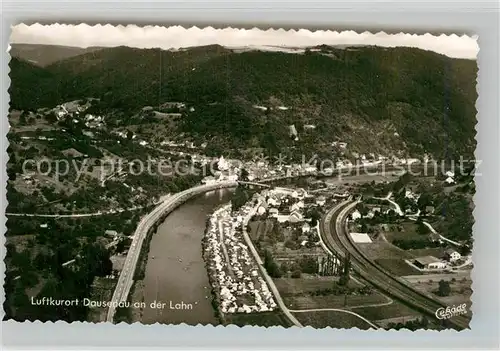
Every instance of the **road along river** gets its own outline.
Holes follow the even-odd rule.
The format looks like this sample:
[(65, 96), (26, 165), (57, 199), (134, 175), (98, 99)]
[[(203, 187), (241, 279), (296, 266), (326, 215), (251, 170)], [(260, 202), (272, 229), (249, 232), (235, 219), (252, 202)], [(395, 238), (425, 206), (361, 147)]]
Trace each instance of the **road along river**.
[[(147, 324), (159, 322), (159, 323), (216, 324), (217, 322), (211, 302), (211, 290), (205, 265), (202, 255), (202, 240), (206, 226), (207, 217), (219, 206), (230, 201), (232, 190), (227, 188), (202, 194), (191, 199), (181, 205), (168, 215), (151, 239), (143, 284), (143, 291), (145, 307), (142, 313), (141, 322)], [(333, 183), (338, 178), (332, 178)], [(359, 181), (369, 181), (364, 179)]]
[[(148, 259), (146, 267), (144, 283), (144, 301), (146, 305), (142, 317), (142, 322), (148, 324), (157, 322), (162, 323), (213, 324), (217, 323), (211, 303), (211, 290), (208, 279), (207, 271), (202, 256), (202, 240), (205, 230), (207, 217), (220, 205), (230, 201), (232, 189), (221, 189), (197, 196), (183, 204), (173, 211), (158, 228), (150, 243)], [(154, 301), (166, 304), (159, 308), (150, 308)]]
[[(220, 205), (228, 202), (231, 197), (231, 189), (216, 190), (192, 198), (169, 214), (153, 236), (150, 244), (143, 289), (145, 306), (141, 319), (144, 324), (160, 322), (158, 323), (217, 324), (211, 301), (211, 290), (205, 265), (202, 256), (202, 240), (205, 230), (207, 217)], [(349, 177), (351, 182), (365, 182), (373, 180), (393, 180), (385, 177), (378, 179), (376, 175), (360, 176)], [(340, 180), (336, 177), (323, 179), (329, 183), (337, 184), (346, 183), (345, 179)]]

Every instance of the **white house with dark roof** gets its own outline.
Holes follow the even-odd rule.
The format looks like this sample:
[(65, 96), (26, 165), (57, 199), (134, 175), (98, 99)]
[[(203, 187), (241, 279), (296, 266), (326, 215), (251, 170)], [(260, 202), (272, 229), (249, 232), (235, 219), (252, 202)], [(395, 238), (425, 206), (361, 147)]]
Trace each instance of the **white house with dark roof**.
[(461, 258), (461, 254), (455, 250), (451, 248), (445, 250), (445, 258), (450, 262), (454, 262), (460, 259)]

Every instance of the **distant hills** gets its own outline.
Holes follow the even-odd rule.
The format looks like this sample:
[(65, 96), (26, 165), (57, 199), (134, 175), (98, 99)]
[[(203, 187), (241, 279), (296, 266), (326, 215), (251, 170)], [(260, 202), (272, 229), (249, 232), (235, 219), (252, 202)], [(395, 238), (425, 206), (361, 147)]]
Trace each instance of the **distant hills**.
[(101, 49), (101, 47), (94, 47), (84, 48), (53, 45), (23, 44), (11, 44), (11, 48), (10, 53), (12, 57), (19, 58), (37, 66), (44, 67), (56, 62), (76, 56)]
[[(324, 45), (308, 49), (303, 54), (280, 52), (232, 50), (216, 45), (172, 51), (123, 47), (79, 49), (61, 47), (57, 54), (41, 55), (47, 48), (11, 49), (11, 108), (34, 109), (45, 106), (50, 107), (62, 102), (87, 97), (100, 98), (104, 110), (131, 112), (146, 106), (157, 106), (166, 101), (182, 101), (195, 109), (183, 117), (181, 131), (224, 148), (263, 147), (277, 152), (283, 148), (309, 148), (315, 145), (328, 145), (337, 140), (347, 142), (351, 149), (365, 152), (422, 154), (427, 152), (439, 157), (472, 156), (475, 148), (476, 100), (477, 61), (450, 58), (433, 52), (410, 48), (351, 47), (337, 48)], [(294, 123), (299, 133), (299, 141), (290, 141), (286, 126)], [(271, 107), (266, 113), (254, 105)], [(315, 126), (306, 131), (304, 126)]]

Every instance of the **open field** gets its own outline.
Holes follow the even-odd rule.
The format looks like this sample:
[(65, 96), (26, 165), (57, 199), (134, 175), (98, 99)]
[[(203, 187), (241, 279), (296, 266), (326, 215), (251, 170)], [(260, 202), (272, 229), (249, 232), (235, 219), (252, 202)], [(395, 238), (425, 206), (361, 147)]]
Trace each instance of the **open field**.
[(271, 311), (273, 312), (251, 313), (247, 314), (245, 313), (225, 314), (226, 325), (233, 324), (241, 327), (244, 326), (256, 326), (269, 327), (276, 326), (291, 327), (292, 325), (283, 313), (279, 311)]
[(408, 264), (402, 259), (376, 259), (375, 262), (376, 263), (391, 273), (396, 276), (415, 275), (421, 274), (421, 272), (416, 269)]
[(415, 257), (432, 256), (439, 258), (443, 257), (445, 250), (446, 249), (441, 247), (437, 247), (435, 248), (417, 249), (407, 250), (407, 252), (411, 254)]
[(305, 326), (311, 326), (315, 328), (323, 328), (327, 327), (338, 328), (351, 328), (356, 327), (360, 329), (369, 329), (372, 327), (361, 319), (353, 315), (346, 313), (335, 311), (317, 311), (315, 312), (308, 312), (294, 313), (294, 316)]
[(466, 280), (470, 280), (470, 271), (458, 271), (460, 272), (448, 273), (427, 274), (417, 275), (403, 276), (403, 278), (411, 283), (419, 283), (431, 281), (436, 282), (440, 280), (450, 281), (451, 280), (461, 280), (465, 278)]
[(249, 233), (252, 240), (252, 241), (256, 242), (261, 239), (263, 239), (268, 232), (273, 228), (273, 224), (271, 220), (266, 220), (264, 221), (251, 221), (249, 224), (250, 228), (250, 232)]
[(58, 128), (54, 124), (49, 122), (44, 118), (36, 118), (35, 114), (31, 113), (31, 123), (25, 124), (20, 123), (21, 111), (16, 110), (12, 110), (9, 114), (10, 130), (14, 133), (18, 133), (34, 131), (40, 131), (53, 130)]
[(126, 258), (126, 256), (124, 255), (114, 255), (110, 257), (110, 259), (113, 265), (113, 270), (121, 271), (123, 268)]
[(383, 241), (376, 241), (376, 242), (364, 244), (357, 244), (360, 250), (367, 255), (367, 257), (375, 262), (391, 273), (398, 276), (405, 275), (417, 275), (421, 273), (404, 262), (404, 259), (409, 259), (414, 258), (412, 254), (398, 248), (390, 243)]
[(384, 296), (378, 293), (374, 293), (370, 295), (348, 295), (347, 298), (343, 295), (310, 296), (288, 296), (283, 298), (288, 308), (294, 310), (318, 309), (323, 308), (338, 308), (343, 309), (351, 307), (362, 306), (387, 303), (389, 301)]
[[(317, 291), (328, 289), (332, 289), (338, 280), (338, 277), (312, 277), (308, 278), (283, 278), (275, 279), (274, 281), (287, 307), (293, 310), (328, 308), (343, 308), (355, 306), (366, 305), (379, 304), (388, 302), (387, 298), (376, 292), (369, 295), (353, 294), (349, 294), (346, 299), (343, 294), (337, 295), (333, 294), (321, 295), (313, 295)], [(348, 284), (349, 288), (354, 289), (363, 287), (363, 285), (351, 279)]]
[(395, 301), (392, 304), (384, 306), (374, 307), (368, 307), (352, 308), (352, 311), (361, 315), (367, 319), (371, 321), (381, 320), (386, 319), (400, 317), (404, 317), (413, 318), (416, 316), (420, 316), (420, 314), (399, 302)]
[[(412, 221), (400, 222), (397, 226), (390, 226), (390, 228), (394, 228), (395, 230), (391, 230), (384, 233), (386, 238), (391, 242), (394, 240), (424, 240), (428, 241), (428, 236), (424, 234), (417, 233), (417, 226), (415, 222)], [(403, 230), (399, 231), (397, 230), (397, 227)]]
[(467, 305), (467, 309), (470, 314), (470, 299), (472, 292), (472, 280), (468, 279), (458, 279), (457, 277), (455, 281), (450, 281), (451, 292), (449, 296), (440, 296), (435, 293), (438, 289), (440, 279), (438, 277), (437, 279), (413, 284), (416, 289), (427, 292), (433, 294), (441, 301), (446, 304), (450, 306), (466, 303)]
[[(273, 280), (279, 291), (281, 295), (285, 296), (299, 293), (312, 292), (318, 290), (324, 289), (328, 289), (333, 287), (334, 283), (338, 281), (338, 277), (312, 277), (310, 278), (279, 278)], [(356, 282), (350, 281), (348, 286), (355, 287), (360, 286)]]
[(393, 259), (410, 259), (414, 257), (411, 254), (402, 250), (387, 242), (380, 241), (376, 242), (364, 244), (357, 244), (357, 247), (371, 259), (373, 260), (390, 258)]

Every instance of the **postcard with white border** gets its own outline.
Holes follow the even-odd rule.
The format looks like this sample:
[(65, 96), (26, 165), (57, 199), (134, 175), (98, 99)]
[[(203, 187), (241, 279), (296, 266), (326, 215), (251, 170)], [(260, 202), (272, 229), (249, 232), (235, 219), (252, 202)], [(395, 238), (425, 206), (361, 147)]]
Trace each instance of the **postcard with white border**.
[(207, 28), (19, 24), (13, 27), (10, 44), (10, 96), (7, 175), (5, 314), (6, 320), (164, 324), (355, 328), (366, 329), (468, 329), (471, 319), (473, 198), (479, 163), (475, 160), (478, 38), (453, 35), (425, 35), (270, 29)]

